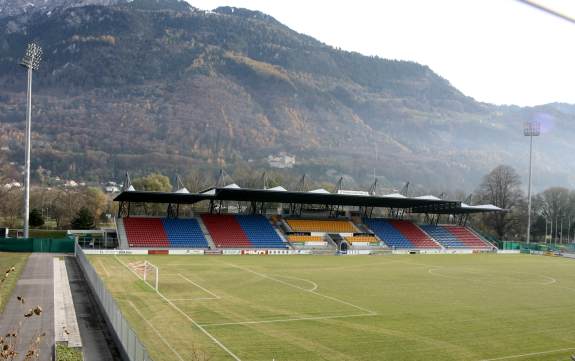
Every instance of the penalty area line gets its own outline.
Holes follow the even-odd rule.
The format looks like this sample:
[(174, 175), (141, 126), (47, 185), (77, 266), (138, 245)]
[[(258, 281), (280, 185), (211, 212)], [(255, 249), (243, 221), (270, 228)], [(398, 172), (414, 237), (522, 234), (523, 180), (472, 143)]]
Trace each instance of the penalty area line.
[[(167, 303), (175, 310), (187, 319), (203, 333), (207, 336), (216, 344), (230, 356), (237, 361), (243, 361), (237, 356), (230, 350), (220, 341), (203, 327), (177, 306), (170, 300), (163, 295), (162, 293), (155, 289), (150, 285), (146, 283), (150, 288), (154, 291)], [(140, 279), (142, 280), (142, 277), (139, 275), (127, 265), (118, 258), (117, 255), (113, 255), (115, 259)]]
[(479, 361), (492, 361), (507, 360), (520, 358), (532, 356), (542, 355), (560, 352), (569, 351), (575, 350), (575, 347), (570, 347), (572, 348), (567, 348), (551, 350), (538, 352), (522, 354), (512, 355), (495, 358), (487, 359), (483, 359)]

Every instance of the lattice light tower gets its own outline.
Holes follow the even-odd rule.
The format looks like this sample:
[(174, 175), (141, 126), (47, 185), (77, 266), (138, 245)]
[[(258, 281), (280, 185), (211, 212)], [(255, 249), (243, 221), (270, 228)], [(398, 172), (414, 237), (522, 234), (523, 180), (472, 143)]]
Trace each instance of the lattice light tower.
[(42, 50), (40, 46), (33, 42), (28, 45), (25, 53), (20, 63), (20, 65), (27, 69), (27, 114), (26, 119), (25, 150), (25, 184), (24, 207), (23, 221), (24, 225), (24, 237), (29, 238), (29, 207), (30, 185), (30, 161), (31, 139), (31, 122), (32, 100), (32, 72), (38, 70), (42, 55)]
[(531, 198), (532, 176), (532, 160), (533, 136), (539, 136), (541, 132), (540, 128), (540, 122), (535, 120), (531, 121), (525, 122), (524, 127), (524, 136), (530, 136), (529, 161), (529, 166), (528, 189), (528, 219), (527, 226), (526, 243), (530, 243), (531, 219)]

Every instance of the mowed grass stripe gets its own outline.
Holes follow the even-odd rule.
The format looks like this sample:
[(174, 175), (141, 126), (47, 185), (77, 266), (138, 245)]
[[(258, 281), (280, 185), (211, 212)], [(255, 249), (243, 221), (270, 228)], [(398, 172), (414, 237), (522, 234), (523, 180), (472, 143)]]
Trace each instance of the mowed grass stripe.
[[(177, 302), (179, 308), (202, 325), (210, 323), (231, 323), (227, 325), (208, 327), (210, 332), (243, 360), (349, 360), (465, 360), (474, 361), (514, 356), (521, 360), (552, 360), (567, 359), (575, 346), (575, 315), (570, 311), (575, 290), (575, 261), (550, 257), (495, 255), (412, 255), (375, 257), (291, 256), (234, 256), (210, 257), (172, 256), (121, 256), (126, 262), (146, 259), (160, 267), (160, 289), (162, 289), (162, 272), (182, 275), (220, 297), (216, 300)], [(205, 351), (215, 360), (227, 360), (227, 355), (223, 354), (176, 313), (125, 270), (115, 269), (113, 257), (94, 256), (104, 263), (112, 277), (103, 277), (120, 303), (131, 300), (184, 359), (190, 359), (192, 344)], [(129, 306), (142, 341), (153, 346), (158, 361), (177, 359)], [(313, 290), (378, 313), (369, 317), (329, 317), (353, 315), (358, 309), (315, 295)], [(170, 295), (185, 294), (195, 286), (181, 278), (169, 288)], [(229, 266), (226, 262), (278, 279), (274, 280)], [(306, 316), (316, 319), (281, 322), (272, 321)], [(439, 277), (428, 272), (432, 267), (453, 278)], [(297, 286), (291, 287), (277, 280)]]

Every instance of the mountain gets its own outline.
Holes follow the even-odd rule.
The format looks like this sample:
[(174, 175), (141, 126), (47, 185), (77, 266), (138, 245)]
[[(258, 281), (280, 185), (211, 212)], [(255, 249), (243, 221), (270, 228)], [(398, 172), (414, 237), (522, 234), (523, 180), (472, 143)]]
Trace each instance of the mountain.
[(178, 0), (145, 0), (123, 1), (101, 0), (51, 0), (49, 9), (42, 7), (43, 1), (26, 1), (35, 9), (22, 12), (22, 1), (4, 0), (0, 6), (0, 67), (0, 144), (8, 161), (22, 162), (25, 107), (25, 74), (17, 64), (29, 40), (37, 40), (44, 49), (44, 60), (34, 76), (33, 167), (38, 173), (92, 181), (119, 177), (125, 170), (138, 174), (154, 171), (185, 173), (192, 168), (213, 169), (223, 165), (228, 169), (267, 167), (266, 156), (283, 151), (296, 155), (298, 163), (292, 174), (307, 173), (320, 180), (332, 180), (344, 174), (353, 186), (364, 185), (371, 181), (374, 167), (383, 184), (396, 187), (406, 181), (427, 190), (474, 189), (482, 175), (500, 163), (512, 164), (522, 175), (527, 168), (528, 142), (522, 134), (523, 121), (540, 117), (549, 129), (536, 143), (536, 186), (555, 185), (575, 186), (575, 179), (568, 170), (575, 165), (572, 159), (575, 107), (565, 103), (529, 108), (483, 104), (463, 94), (429, 68), (413, 62), (384, 59), (336, 49), (290, 29), (267, 14), (227, 6), (204, 12)]
[(49, 13), (55, 9), (65, 9), (75, 7), (80, 7), (90, 5), (112, 5), (120, 3), (121, 0), (44, 0), (0, 0), (0, 17), (9, 17), (39, 12), (40, 13)]

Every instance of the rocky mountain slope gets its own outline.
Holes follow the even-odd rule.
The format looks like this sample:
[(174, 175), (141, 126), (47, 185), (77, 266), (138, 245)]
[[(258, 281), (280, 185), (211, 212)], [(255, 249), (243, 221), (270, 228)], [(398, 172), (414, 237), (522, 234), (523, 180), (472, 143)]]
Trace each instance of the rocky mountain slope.
[(0, 30), (0, 145), (11, 161), (21, 162), (25, 107), (25, 76), (18, 63), (28, 40), (36, 40), (44, 47), (45, 55), (40, 71), (35, 74), (34, 168), (56, 175), (91, 180), (118, 177), (126, 169), (138, 174), (154, 170), (184, 173), (192, 167), (264, 168), (266, 155), (286, 151), (296, 155), (298, 164), (292, 173), (306, 172), (319, 179), (332, 180), (341, 173), (357, 185), (369, 183), (374, 166), (381, 181), (393, 186), (409, 181), (423, 188), (438, 190), (448, 188), (471, 190), (484, 172), (501, 163), (512, 164), (522, 173), (527, 164), (528, 143), (522, 135), (523, 121), (540, 117), (550, 131), (540, 138), (536, 162), (540, 166), (536, 184), (575, 185), (575, 180), (569, 171), (575, 163), (569, 154), (574, 148), (570, 140), (574, 134), (575, 107), (557, 104), (533, 108), (501, 107), (480, 103), (458, 91), (429, 68), (416, 63), (370, 57), (333, 48), (289, 28), (261, 12), (224, 7), (206, 13), (178, 0), (136, 0), (129, 2), (106, 0), (50, 1), (54, 6), (45, 9), (35, 0), (35, 11), (17, 12), (19, 0), (4, 0), (1, 4)]

